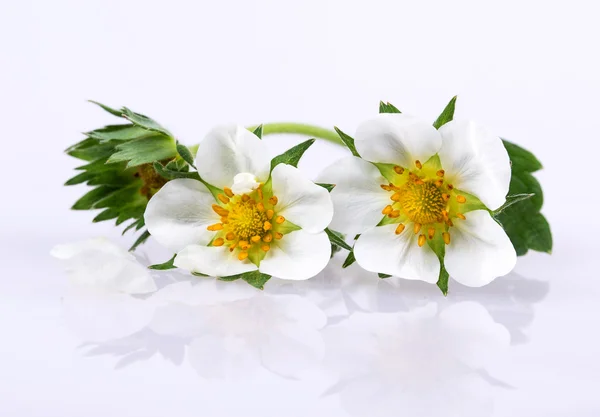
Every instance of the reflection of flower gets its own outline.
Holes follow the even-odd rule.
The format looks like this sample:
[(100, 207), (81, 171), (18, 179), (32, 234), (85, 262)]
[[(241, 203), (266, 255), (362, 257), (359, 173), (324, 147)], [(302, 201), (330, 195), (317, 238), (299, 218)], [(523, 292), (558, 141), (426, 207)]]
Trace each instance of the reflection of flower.
[(340, 381), (328, 393), (339, 393), (343, 407), (352, 415), (363, 416), (396, 416), (399, 412), (412, 416), (444, 415), (449, 416), (483, 416), (489, 414), (491, 402), (488, 382), (479, 375), (488, 361), (493, 360), (509, 343), (509, 335), (504, 327), (493, 322), (490, 316), (482, 306), (473, 302), (464, 302), (450, 306), (438, 313), (436, 304), (432, 303), (405, 313), (375, 314), (354, 313), (347, 321), (324, 329), (324, 336), (328, 349), (326, 364), (339, 375)]
[(67, 274), (71, 282), (79, 287), (93, 288), (94, 290), (112, 293), (118, 293), (141, 294), (156, 291), (156, 286), (148, 269), (141, 265), (131, 253), (104, 238), (97, 238), (85, 241), (59, 245), (55, 246), (51, 252), (52, 256), (64, 261)]
[(262, 273), (285, 279), (302, 280), (314, 276), (325, 267), (331, 252), (329, 240), (324, 231), (332, 217), (333, 207), (327, 190), (306, 179), (296, 167), (282, 163), (274, 166), (268, 157), (266, 146), (256, 135), (240, 126), (233, 125), (214, 128), (199, 145), (196, 160), (198, 172), (205, 183), (194, 179), (178, 179), (170, 181), (151, 198), (145, 213), (145, 221), (148, 229), (158, 242), (177, 253), (174, 263), (177, 267), (198, 273), (221, 277), (225, 277), (258, 270)]
[(509, 158), (500, 138), (474, 124), (451, 121), (438, 129), (403, 114), (382, 114), (362, 124), (357, 128), (355, 146), (363, 159), (352, 156), (337, 162), (323, 172), (319, 178), (324, 182), (336, 184), (331, 194), (336, 209), (331, 227), (352, 236), (359, 234), (354, 250), (356, 261), (365, 269), (410, 279), (436, 283), (440, 275), (440, 259), (444, 260), (445, 267), (452, 277), (465, 285), (482, 286), (511, 271), (516, 261), (516, 253), (504, 230), (490, 215), (488, 209), (497, 209), (505, 201), (511, 174)]

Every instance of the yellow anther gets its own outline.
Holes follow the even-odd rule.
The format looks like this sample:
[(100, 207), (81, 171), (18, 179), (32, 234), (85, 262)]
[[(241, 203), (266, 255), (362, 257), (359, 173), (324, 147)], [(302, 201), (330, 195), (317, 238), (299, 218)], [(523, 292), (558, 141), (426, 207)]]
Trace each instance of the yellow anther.
[(444, 193), (443, 192), (442, 197), (444, 201), (449, 201), (450, 197), (450, 195), (446, 193)]
[(430, 240), (433, 239), (433, 238), (435, 234), (435, 228), (429, 228), (428, 231), (428, 237)]
[(456, 217), (457, 217), (463, 220), (466, 220), (466, 217), (461, 213), (456, 213)]
[(399, 166), (394, 166), (394, 170), (398, 175), (402, 175), (404, 172), (404, 168), (403, 168)]
[(244, 194), (242, 196), (242, 201), (244, 202), (246, 202), (251, 199), (250, 198), (248, 195)]
[(268, 220), (271, 220), (274, 215), (274, 210), (270, 209), (266, 211), (266, 215)]
[(267, 231), (271, 229), (272, 228), (272, 224), (268, 221), (265, 221), (263, 227), (265, 231)]
[(267, 243), (271, 242), (273, 238), (273, 235), (269, 233), (268, 233), (263, 236), (262, 240)]
[(234, 242), (233, 244), (229, 246), (229, 251), (232, 252), (234, 251), (237, 246), (236, 242), (235, 244)]
[(283, 234), (279, 232), (276, 232), (274, 237), (277, 239), (279, 239), (283, 238)]
[(224, 243), (224, 239), (222, 238), (218, 238), (214, 240), (212, 244), (214, 246), (223, 246)]
[(255, 243), (260, 241), (261, 239), (262, 238), (258, 235), (256, 235), (252, 237), (251, 240), (251, 241)]
[(388, 205), (382, 210), (382, 214), (387, 215), (391, 213), (393, 211), (393, 207), (390, 205)]
[(220, 219), (221, 223), (226, 224), (228, 223), (228, 217), (221, 217)]
[(271, 196), (273, 197), (269, 198), (269, 202), (273, 205), (276, 205), (278, 202), (278, 198), (275, 196)]
[(250, 246), (249, 242), (248, 241), (240, 240), (238, 244), (241, 249), (243, 250), (247, 250)]
[(389, 198), (393, 201), (397, 202), (399, 201), (401, 197), (399, 192), (396, 192)]
[(388, 214), (388, 217), (391, 218), (398, 218), (400, 215), (400, 211), (398, 210), (393, 210), (392, 212)]
[(212, 207), (213, 211), (219, 215), (224, 217), (228, 216), (229, 212), (229, 211), (220, 206), (216, 204), (213, 204)]
[(383, 184), (380, 185), (380, 187), (384, 190), (389, 191), (393, 190), (392, 189), (389, 185)]
[(445, 173), (446, 172), (442, 169), (441, 169), (437, 171), (436, 174), (436, 175), (440, 177), (444, 177)]
[(421, 229), (422, 225), (419, 223), (415, 223), (414, 226), (414, 233), (417, 234), (418, 234)]
[(419, 170), (422, 169), (422, 162), (421, 164), (420, 160), (416, 160), (415, 163), (415, 165)]
[(461, 195), (457, 195), (456, 199), (458, 203), (462, 203), (461, 204), (466, 202), (466, 197), (465, 197)]
[(218, 194), (217, 197), (219, 200), (225, 204), (228, 204), (230, 200), (229, 199), (229, 198), (222, 194)]
[(260, 187), (257, 189), (257, 193), (258, 195), (260, 200), (263, 200), (264, 197), (262, 189)]
[(425, 235), (421, 234), (418, 238), (418, 243), (419, 247), (421, 247), (425, 244), (426, 240), (426, 239)]
[(405, 227), (405, 225), (403, 224), (399, 224), (395, 230), (395, 234), (400, 234), (404, 231)]
[(277, 222), (275, 223), (282, 224), (284, 221), (285, 223), (285, 217), (280, 215), (278, 216), (277, 216), (275, 220)]
[(446, 222), (446, 223), (449, 227), (453, 227), (454, 225), (451, 219), (447, 219)]
[(444, 219), (447, 219), (448, 217), (448, 212), (446, 210), (442, 210), (442, 212), (441, 212)]
[(434, 181), (436, 182), (434, 183), (437, 188), (440, 188), (443, 184), (443, 180), (439, 179), (441, 180)]
[(234, 194), (230, 188), (228, 187), (224, 187), (223, 190), (226, 195), (231, 198), (232, 196), (233, 198)]
[(450, 234), (448, 232), (444, 232), (442, 236), (443, 236), (443, 239), (446, 245), (450, 244)]
[(223, 228), (223, 224), (219, 223), (215, 224), (214, 224), (207, 227), (207, 230), (211, 231), (215, 231), (222, 230)]
[(226, 235), (226, 239), (230, 241), (235, 239), (235, 234), (232, 232), (228, 232)]
[(270, 246), (267, 244), (263, 245), (261, 248), (264, 252), (268, 252), (270, 250)]
[(259, 202), (256, 206), (259, 211), (262, 212), (265, 210), (264, 204), (261, 202)]
[(451, 184), (447, 184), (448, 191), (449, 189), (450, 191), (454, 189), (454, 186)]
[(238, 259), (241, 261), (246, 260), (244, 259), (248, 258), (248, 252), (242, 251), (238, 254)]
[(415, 184), (419, 185), (423, 185), (424, 183), (424, 182), (421, 178), (417, 178), (415, 181)]

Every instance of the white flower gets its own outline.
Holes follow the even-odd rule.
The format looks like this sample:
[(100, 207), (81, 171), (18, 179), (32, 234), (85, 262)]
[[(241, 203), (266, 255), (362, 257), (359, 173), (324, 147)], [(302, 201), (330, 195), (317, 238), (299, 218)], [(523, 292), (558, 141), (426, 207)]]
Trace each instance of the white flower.
[(503, 205), (508, 190), (511, 174), (510, 161), (500, 138), (471, 122), (450, 121), (439, 129), (403, 114), (382, 114), (361, 124), (355, 134), (355, 146), (362, 158), (349, 157), (335, 163), (321, 174), (320, 181), (337, 184), (331, 193), (335, 212), (330, 228), (352, 235), (361, 234), (355, 244), (354, 252), (357, 261), (365, 270), (436, 283), (440, 274), (439, 257), (443, 257), (446, 269), (454, 279), (467, 286), (482, 286), (511, 271), (516, 262), (516, 253), (506, 233), (488, 212)]
[(85, 241), (58, 245), (51, 250), (51, 255), (65, 262), (65, 268), (71, 283), (79, 287), (83, 287), (110, 293), (142, 294), (156, 291), (157, 287), (148, 269), (139, 263), (132, 253), (104, 238), (96, 238)]
[(145, 222), (150, 233), (158, 242), (177, 253), (174, 263), (176, 267), (221, 278), (257, 270), (265, 274), (285, 279), (302, 280), (314, 276), (326, 266), (331, 253), (329, 239), (324, 231), (333, 216), (333, 207), (328, 191), (305, 178), (298, 169), (290, 165), (280, 164), (270, 171), (270, 159), (265, 145), (258, 137), (241, 126), (230, 125), (214, 128), (199, 145), (195, 164), (204, 183), (193, 179), (177, 179), (169, 182), (149, 201), (145, 214)]

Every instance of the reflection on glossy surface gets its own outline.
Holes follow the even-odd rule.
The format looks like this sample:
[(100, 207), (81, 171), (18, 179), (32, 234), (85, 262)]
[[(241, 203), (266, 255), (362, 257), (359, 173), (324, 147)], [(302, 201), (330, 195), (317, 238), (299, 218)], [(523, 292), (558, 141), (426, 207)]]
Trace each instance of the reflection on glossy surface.
[(115, 368), (122, 368), (159, 356), (176, 365), (188, 364), (203, 378), (227, 380), (252, 378), (259, 372), (269, 372), (272, 378), (302, 379), (319, 374), (322, 381), (330, 381), (323, 389), (321, 400), (335, 396), (346, 413), (353, 416), (392, 416), (404, 411), (408, 415), (481, 416), (490, 415), (493, 409), (492, 390), (510, 387), (510, 381), (503, 381), (487, 371), (488, 365), (502, 358), (510, 344), (527, 342), (526, 328), (533, 319), (533, 304), (543, 299), (548, 290), (548, 284), (514, 275), (498, 279), (486, 288), (472, 289), (453, 283), (449, 297), (443, 297), (435, 287), (422, 283), (391, 278), (383, 280), (354, 266), (341, 270), (342, 257), (335, 257), (328, 268), (312, 280), (301, 282), (268, 282), (265, 291), (256, 290), (242, 281), (225, 282), (167, 271), (153, 277), (157, 282), (166, 284), (151, 295), (138, 296), (74, 289), (65, 294), (63, 307), (66, 323), (82, 339), (81, 352), (87, 356), (110, 355), (115, 356)]

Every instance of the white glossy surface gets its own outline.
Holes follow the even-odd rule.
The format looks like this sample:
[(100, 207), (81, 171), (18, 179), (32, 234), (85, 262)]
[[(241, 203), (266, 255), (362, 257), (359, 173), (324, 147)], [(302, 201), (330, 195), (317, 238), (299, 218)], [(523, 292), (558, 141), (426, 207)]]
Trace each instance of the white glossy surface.
[[(506, 1), (499, 5), (477, 2), (316, 1), (194, 2), (40, 0), (0, 3), (0, 112), (2, 119), (2, 193), (0, 199), (0, 250), (3, 267), (0, 279), (0, 415), (15, 417), (198, 416), (482, 416), (511, 417), (596, 416), (600, 414), (599, 301), (596, 243), (600, 228), (597, 218), (597, 98), (600, 94), (597, 7), (593, 2)], [(197, 142), (215, 124), (232, 121), (247, 124), (290, 119), (339, 126), (348, 132), (377, 111), (378, 100), (389, 100), (404, 111), (433, 120), (453, 94), (459, 94), (457, 118), (471, 118), (535, 152), (546, 166), (537, 176), (545, 188), (545, 213), (553, 227), (555, 246), (552, 256), (533, 253), (519, 259), (514, 273), (478, 290), (452, 283), (447, 299), (428, 284), (376, 278), (355, 268), (341, 273), (334, 265), (315, 280), (285, 285), (271, 281), (263, 294), (243, 286), (177, 276), (157, 278), (158, 293), (142, 297), (81, 292), (69, 285), (61, 264), (48, 255), (54, 245), (105, 235), (125, 246), (131, 242), (110, 224), (91, 224), (92, 213), (68, 211), (84, 187), (61, 187), (78, 163), (60, 153), (87, 130), (116, 120), (83, 101), (91, 98), (115, 106), (124, 105), (158, 119), (187, 144)], [(314, 173), (347, 154), (333, 145), (317, 142), (299, 166)], [(274, 136), (265, 140), (273, 156), (301, 139)], [(154, 263), (169, 257), (151, 242), (143, 251)]]

